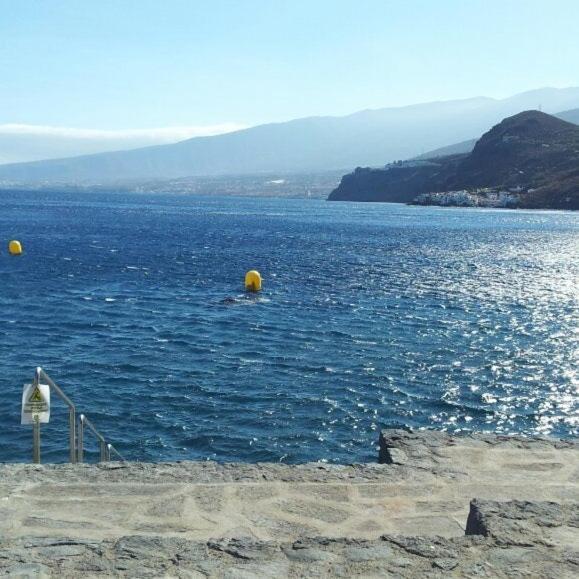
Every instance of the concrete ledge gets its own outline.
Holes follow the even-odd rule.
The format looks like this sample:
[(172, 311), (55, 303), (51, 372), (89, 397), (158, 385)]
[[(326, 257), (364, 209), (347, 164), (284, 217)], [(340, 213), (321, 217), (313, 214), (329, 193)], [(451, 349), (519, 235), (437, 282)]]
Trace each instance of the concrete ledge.
[(579, 448), (577, 440), (565, 440), (542, 437), (505, 436), (486, 433), (471, 433), (458, 436), (439, 431), (430, 430), (410, 431), (399, 429), (386, 429), (381, 431), (379, 439), (379, 463), (386, 464), (402, 464), (419, 468), (433, 468), (450, 458), (449, 454), (451, 447), (458, 447), (461, 456), (470, 458), (488, 452), (494, 447), (499, 451), (512, 451), (523, 450), (525, 455), (546, 458), (549, 454), (561, 450), (577, 451)]
[(553, 502), (543, 502), (513, 501), (504, 503), (476, 499), (471, 502), (469, 515), (466, 528), (466, 535), (480, 535), (492, 538), (497, 545), (516, 545), (525, 547), (539, 545), (552, 547), (556, 546), (579, 550), (579, 503), (569, 503), (564, 506)]
[[(202, 542), (172, 537), (146, 536), (125, 536), (115, 540), (93, 541), (74, 538), (21, 538), (2, 542), (0, 549), (0, 572), (13, 576), (47, 576), (70, 577), (102, 575), (126, 577), (157, 577), (161, 575), (175, 577), (358, 577), (537, 577), (559, 579), (576, 577), (579, 570), (579, 555), (573, 521), (553, 504), (511, 502), (502, 504), (473, 500), (471, 516), (484, 523), (469, 524), (470, 533), (479, 530), (483, 533), (451, 539), (384, 535), (374, 540), (307, 538), (292, 542), (256, 541), (245, 537)], [(557, 529), (573, 543), (545, 542), (544, 529)], [(512, 521), (525, 521), (523, 526), (511, 526)], [(574, 504), (575, 517), (579, 507)]]

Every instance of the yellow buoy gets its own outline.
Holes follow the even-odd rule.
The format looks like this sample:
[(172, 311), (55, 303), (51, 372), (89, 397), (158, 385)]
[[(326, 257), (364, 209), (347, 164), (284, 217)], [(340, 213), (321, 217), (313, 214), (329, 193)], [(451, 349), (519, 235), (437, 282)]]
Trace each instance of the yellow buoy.
[(256, 292), (262, 290), (262, 280), (261, 276), (259, 272), (255, 270), (251, 270), (246, 273), (245, 278), (245, 289), (248, 291), (252, 291)]
[(20, 242), (16, 240), (11, 240), (8, 247), (10, 255), (18, 255), (22, 254), (23, 251), (22, 246)]

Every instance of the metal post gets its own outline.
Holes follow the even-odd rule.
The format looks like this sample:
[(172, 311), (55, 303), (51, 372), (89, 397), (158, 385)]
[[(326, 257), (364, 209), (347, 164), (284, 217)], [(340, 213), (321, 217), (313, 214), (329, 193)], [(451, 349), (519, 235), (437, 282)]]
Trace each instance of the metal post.
[[(39, 415), (34, 416), (33, 429), (33, 463), (40, 464), (41, 460), (40, 455), (40, 426)], [(38, 386), (40, 373), (40, 368), (36, 368), (35, 374), (33, 382), (34, 386)]]
[(73, 464), (77, 462), (76, 447), (76, 412), (74, 407), (70, 407), (69, 412), (69, 438), (70, 452), (69, 450), (70, 462)]
[(42, 380), (49, 385), (52, 390), (66, 403), (69, 408), (69, 458), (71, 463), (76, 463), (76, 409), (73, 403), (64, 393), (56, 383), (43, 371), (41, 367), (37, 367), (35, 373), (35, 383), (38, 384)]
[(105, 441), (101, 439), (100, 444), (100, 461), (102, 462), (106, 462), (107, 458), (107, 446)]
[(84, 420), (85, 418), (83, 414), (81, 414), (79, 420), (78, 430), (77, 437), (77, 463), (83, 463), (84, 455)]
[(34, 418), (33, 429), (33, 462), (36, 464), (40, 464), (41, 460), (40, 455), (40, 424), (39, 417), (37, 414)]

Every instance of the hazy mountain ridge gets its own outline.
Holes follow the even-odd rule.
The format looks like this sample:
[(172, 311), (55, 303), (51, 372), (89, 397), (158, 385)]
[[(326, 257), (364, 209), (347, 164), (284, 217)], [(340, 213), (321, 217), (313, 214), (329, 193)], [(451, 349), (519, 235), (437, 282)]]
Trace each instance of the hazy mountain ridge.
[(174, 144), (71, 158), (0, 166), (0, 181), (7, 183), (111, 183), (129, 180), (171, 179), (195, 176), (254, 174), (265, 172), (299, 172), (329, 170), (358, 165), (383, 165), (392, 160), (413, 157), (428, 149), (434, 149), (475, 137), (502, 118), (530, 107), (528, 103), (541, 104), (544, 109), (553, 112), (579, 107), (579, 88), (533, 90), (500, 101), (483, 97), (454, 101), (438, 102), (402, 107), (362, 111), (343, 117), (312, 117), (281, 123), (264, 125), (212, 137), (198, 137)]
[(559, 118), (568, 122), (574, 123), (579, 125), (579, 108), (571, 110), (565, 111), (556, 115)]
[(129, 150), (151, 146), (171, 144), (196, 136), (205, 136), (222, 134), (246, 127), (233, 123), (223, 123), (218, 125), (206, 126), (168, 127), (157, 129), (113, 130), (78, 129), (74, 128), (18, 124), (0, 124), (0, 165), (68, 158), (114, 151)]
[(579, 209), (579, 126), (539, 111), (526, 111), (505, 119), (485, 133), (477, 142), (471, 153), (395, 164), (384, 169), (358, 168), (354, 173), (344, 176), (340, 185), (330, 196), (330, 200), (409, 202), (421, 194), (427, 193), (486, 188), (496, 188), (516, 192), (519, 207)]
[(464, 141), (436, 149), (415, 157), (416, 160), (426, 160), (453, 155), (470, 153), (474, 147), (478, 139), (470, 139), (465, 141)]
[[(416, 157), (416, 159), (432, 159), (437, 157), (441, 157), (458, 154), (463, 154), (470, 153), (473, 149), (478, 139), (470, 139), (465, 141), (464, 141), (436, 149), (423, 154)], [(563, 120), (579, 125), (579, 108), (555, 114), (555, 116)]]

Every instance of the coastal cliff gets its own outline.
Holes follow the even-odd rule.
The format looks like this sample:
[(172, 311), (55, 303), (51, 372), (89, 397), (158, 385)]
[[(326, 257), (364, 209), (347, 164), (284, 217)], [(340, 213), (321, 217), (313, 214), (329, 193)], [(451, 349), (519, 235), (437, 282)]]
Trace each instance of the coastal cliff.
[(476, 198), (487, 199), (490, 192), (500, 197), (500, 193), (512, 195), (504, 206), (528, 208), (579, 209), (579, 126), (539, 111), (527, 111), (505, 119), (482, 136), (475, 145), (471, 153), (393, 163), (382, 169), (358, 168), (352, 173), (343, 177), (339, 186), (329, 195), (329, 200), (402, 202), (411, 203), (421, 194), (421, 204), (452, 204), (452, 196), (450, 202), (441, 203), (439, 197), (423, 198), (433, 193), (465, 192), (474, 197), (473, 204), (477, 205)]

